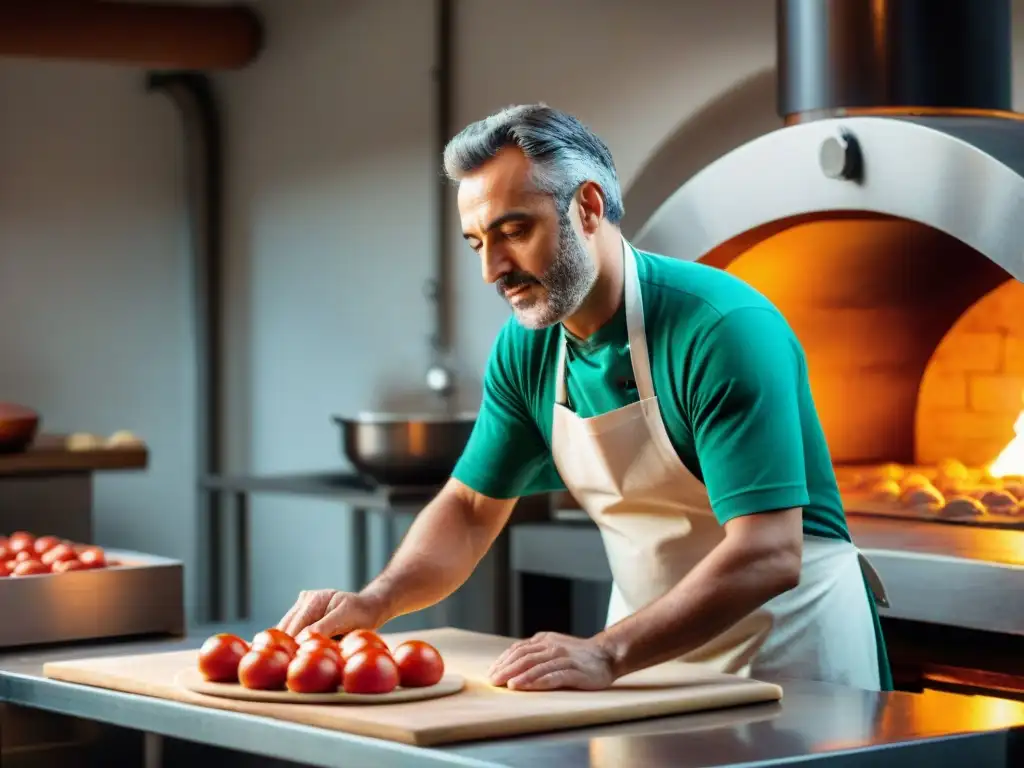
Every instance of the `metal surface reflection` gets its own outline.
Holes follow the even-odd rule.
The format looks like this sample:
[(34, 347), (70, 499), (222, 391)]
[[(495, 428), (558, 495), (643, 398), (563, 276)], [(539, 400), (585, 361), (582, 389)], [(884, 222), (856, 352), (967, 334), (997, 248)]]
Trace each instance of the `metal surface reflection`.
[[(1004, 746), (997, 737), (1009, 728), (1024, 728), (1024, 707), (1022, 703), (978, 697), (963, 697), (932, 691), (919, 695), (904, 693), (881, 694), (805, 681), (780, 681), (786, 692), (783, 702), (612, 726), (449, 748), (455, 754), (514, 768), (669, 768), (690, 768), (805, 759), (815, 756), (861, 753), (866, 765), (899, 764), (917, 754), (933, 765), (956, 764), (964, 755), (1003, 754)], [(946, 736), (994, 733), (984, 748), (980, 741), (947, 741)], [(879, 762), (882, 749), (898, 762)], [(935, 763), (935, 753), (943, 758)]]

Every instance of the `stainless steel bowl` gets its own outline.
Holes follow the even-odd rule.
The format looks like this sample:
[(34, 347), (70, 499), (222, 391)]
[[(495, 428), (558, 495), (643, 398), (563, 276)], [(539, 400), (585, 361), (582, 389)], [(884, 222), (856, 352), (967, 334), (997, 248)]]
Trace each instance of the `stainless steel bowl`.
[(400, 486), (440, 486), (446, 482), (466, 445), (476, 419), (476, 413), (401, 414), (368, 412), (351, 417), (332, 416), (332, 421), (340, 427), (343, 453), (359, 474), (377, 484)]

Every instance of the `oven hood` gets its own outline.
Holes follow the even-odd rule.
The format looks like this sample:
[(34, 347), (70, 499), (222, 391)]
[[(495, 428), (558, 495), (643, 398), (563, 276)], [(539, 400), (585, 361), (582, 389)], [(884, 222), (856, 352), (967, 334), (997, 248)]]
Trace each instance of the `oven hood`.
[(730, 270), (765, 294), (787, 318), (804, 347), (816, 403), (835, 463), (916, 462), (919, 389), (936, 347), (969, 308), (1009, 280), (1024, 281), (1024, 118), (1011, 111), (1010, 0), (903, 0), (881, 3), (870, 0), (778, 0), (777, 113), (786, 125), (735, 148), (704, 167), (666, 197), (631, 239), (638, 248)]

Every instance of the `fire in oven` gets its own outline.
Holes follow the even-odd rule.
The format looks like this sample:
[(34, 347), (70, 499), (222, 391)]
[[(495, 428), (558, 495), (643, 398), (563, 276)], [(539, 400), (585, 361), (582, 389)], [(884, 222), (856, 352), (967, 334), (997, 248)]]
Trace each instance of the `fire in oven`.
[(1024, 528), (1024, 202), (1024, 116), (1011, 110), (1011, 10), (1009, 1), (909, 0), (882, 4), (859, 0), (779, 0), (777, 109), (785, 125), (729, 151), (681, 184), (632, 237), (638, 247), (724, 268), (761, 290), (784, 314), (805, 347), (813, 391), (849, 512)]

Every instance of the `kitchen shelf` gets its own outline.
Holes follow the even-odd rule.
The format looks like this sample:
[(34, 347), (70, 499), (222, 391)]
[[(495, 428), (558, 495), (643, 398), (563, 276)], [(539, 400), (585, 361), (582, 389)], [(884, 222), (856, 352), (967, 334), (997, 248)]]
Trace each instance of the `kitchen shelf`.
[(148, 466), (148, 450), (144, 445), (134, 446), (123, 446), (90, 450), (68, 450), (65, 446), (66, 437), (62, 435), (41, 435), (26, 451), (15, 453), (0, 453), (0, 477), (49, 474), (89, 473), (99, 471), (141, 470)]
[(256, 476), (208, 476), (202, 479), (201, 486), (204, 490), (234, 493), (264, 493), (309, 496), (333, 499), (354, 505), (362, 509), (385, 511), (401, 505), (421, 506), (429, 502), (439, 490), (441, 486), (421, 487), (410, 487), (376, 486), (351, 473), (321, 472), (311, 473)]

